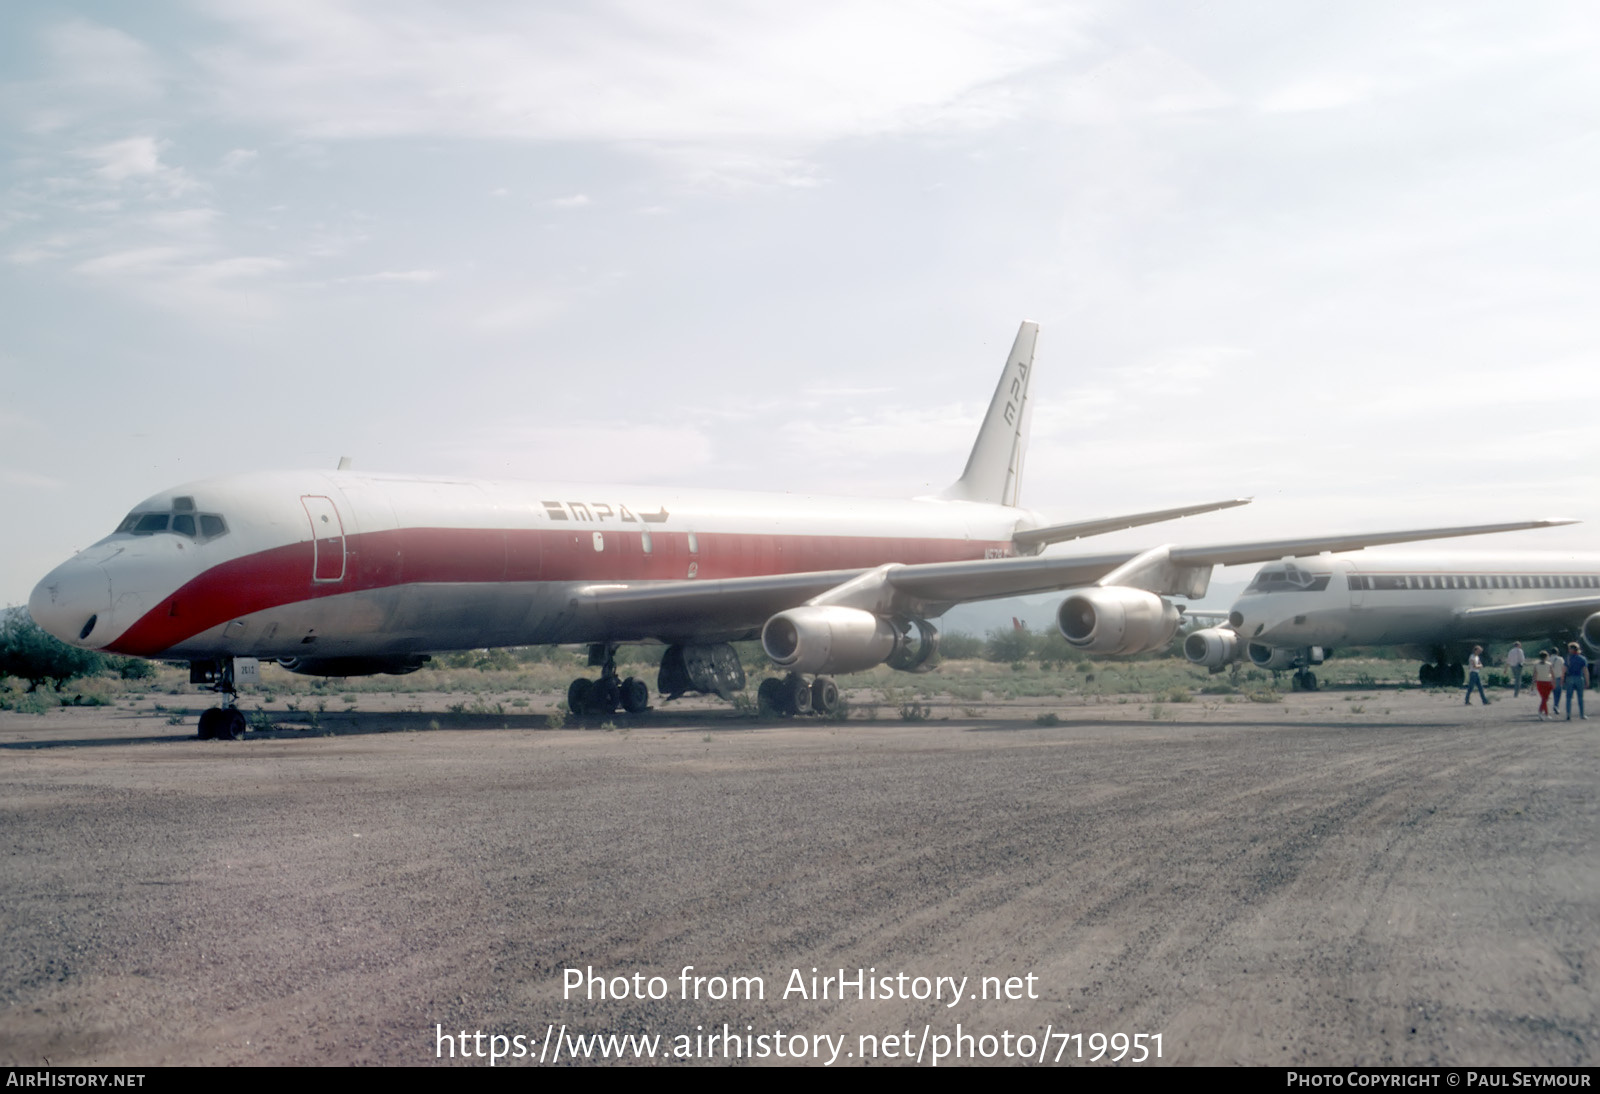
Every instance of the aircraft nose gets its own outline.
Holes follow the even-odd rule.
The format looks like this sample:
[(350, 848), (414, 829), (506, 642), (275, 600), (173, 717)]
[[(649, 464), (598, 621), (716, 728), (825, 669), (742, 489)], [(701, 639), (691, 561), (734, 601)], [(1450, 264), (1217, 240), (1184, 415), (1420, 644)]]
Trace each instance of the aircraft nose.
[(95, 649), (103, 644), (95, 633), (102, 623), (109, 623), (111, 600), (109, 575), (101, 566), (72, 559), (52, 571), (34, 588), (28, 603), (29, 611), (36, 623), (50, 634), (71, 645)]

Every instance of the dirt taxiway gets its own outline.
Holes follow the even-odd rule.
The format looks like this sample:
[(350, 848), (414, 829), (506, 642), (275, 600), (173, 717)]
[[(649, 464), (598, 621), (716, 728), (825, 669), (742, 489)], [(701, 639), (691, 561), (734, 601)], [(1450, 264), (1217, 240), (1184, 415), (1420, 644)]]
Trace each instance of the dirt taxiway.
[[(927, 721), (762, 724), (712, 710), (649, 715), (607, 731), (546, 728), (544, 715), (451, 715), (442, 696), (234, 742), (201, 742), (146, 707), (0, 715), (1, 1064), (427, 1063), (500, 1044), (516, 1063), (606, 1051), (590, 1033), (661, 1036), (657, 1054), (720, 1062), (738, 1051), (837, 1044), (837, 1064), (923, 1055), (961, 1028), (975, 1051), (1075, 1060), (1103, 1034), (1141, 1035), (1165, 1064), (1595, 1064), (1600, 953), (1600, 720), (1539, 723), (1526, 703), (1466, 708), (1451, 694), (1388, 691), (1291, 696), (1280, 704), (941, 707)], [(564, 992), (569, 969), (590, 970), (617, 990)], [(761, 986), (764, 998), (728, 998), (733, 977)], [(919, 977), (942, 997), (916, 999)]]

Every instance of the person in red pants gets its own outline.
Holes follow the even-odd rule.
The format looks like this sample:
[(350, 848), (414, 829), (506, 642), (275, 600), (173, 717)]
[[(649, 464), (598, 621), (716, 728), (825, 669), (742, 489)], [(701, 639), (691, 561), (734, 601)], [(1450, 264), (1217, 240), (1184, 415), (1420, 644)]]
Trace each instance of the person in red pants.
[(1550, 662), (1549, 652), (1542, 649), (1532, 667), (1535, 687), (1538, 692), (1541, 702), (1539, 709), (1540, 720), (1546, 719), (1548, 714), (1548, 703), (1553, 685), (1553, 668)]

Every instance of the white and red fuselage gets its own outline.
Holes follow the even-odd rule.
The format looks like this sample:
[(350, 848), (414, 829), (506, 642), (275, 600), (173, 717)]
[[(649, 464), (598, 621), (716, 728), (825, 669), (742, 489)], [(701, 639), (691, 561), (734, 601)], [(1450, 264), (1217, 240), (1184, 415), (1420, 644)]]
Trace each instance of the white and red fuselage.
[(1013, 532), (1042, 523), (1031, 510), (951, 499), (884, 500), (603, 485), (556, 485), (303, 470), (248, 474), (195, 482), (157, 494), (134, 508), (116, 532), (51, 571), (31, 594), (29, 610), (44, 628), (79, 647), (154, 658), (400, 657), (444, 650), (513, 645), (644, 640), (721, 641), (755, 634), (763, 620), (737, 617), (613, 628), (577, 608), (574, 591), (600, 584), (705, 581), (761, 575), (864, 570), (881, 564), (961, 561), (1014, 555)]

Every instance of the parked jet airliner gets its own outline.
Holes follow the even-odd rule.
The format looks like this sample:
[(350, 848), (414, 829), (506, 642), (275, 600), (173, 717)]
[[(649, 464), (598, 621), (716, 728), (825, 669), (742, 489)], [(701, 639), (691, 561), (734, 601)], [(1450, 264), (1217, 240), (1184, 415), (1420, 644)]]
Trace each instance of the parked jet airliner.
[(337, 676), (414, 670), (438, 650), (586, 642), (600, 678), (574, 680), (567, 695), (573, 711), (642, 710), (650, 698), (644, 681), (618, 678), (612, 657), (619, 642), (667, 643), (656, 684), (668, 698), (694, 690), (727, 696), (746, 684), (732, 641), (760, 635), (766, 654), (789, 676), (763, 683), (762, 701), (789, 714), (838, 705), (833, 675), (884, 664), (913, 672), (931, 667), (938, 639), (932, 620), (956, 603), (1085, 586), (1064, 601), (1058, 618), (1068, 641), (1096, 653), (1134, 653), (1160, 647), (1175, 634), (1181, 610), (1167, 598), (1203, 596), (1213, 566), (1419, 539), (1541, 526), (1542, 522), (1057, 556), (1039, 554), (1050, 543), (1242, 504), (1242, 498), (1057, 525), (1018, 504), (1037, 326), (1022, 324), (962, 476), (937, 497), (887, 501), (621, 486), (486, 481), (315, 471), (249, 474), (201, 481), (163, 491), (134, 507), (112, 534), (50, 572), (30, 595), (29, 610), (44, 629), (78, 647), (191, 662), (191, 677), (224, 695), (200, 720), (200, 736), (239, 736), (245, 720), (233, 705), (236, 659), (273, 659), (293, 671)]
[(1426, 661), (1419, 673), (1422, 684), (1462, 684), (1464, 656), (1474, 644), (1546, 634), (1577, 635), (1591, 651), (1600, 651), (1600, 556), (1532, 553), (1502, 554), (1367, 551), (1353, 557), (1327, 556), (1284, 560), (1263, 566), (1232, 607), (1226, 626), (1194, 631), (1183, 642), (1187, 659), (1216, 671), (1244, 660), (1267, 669), (1294, 669), (1296, 686), (1314, 688), (1317, 682), (1310, 666), (1321, 663), (1328, 651), (1340, 646), (1395, 645)]

